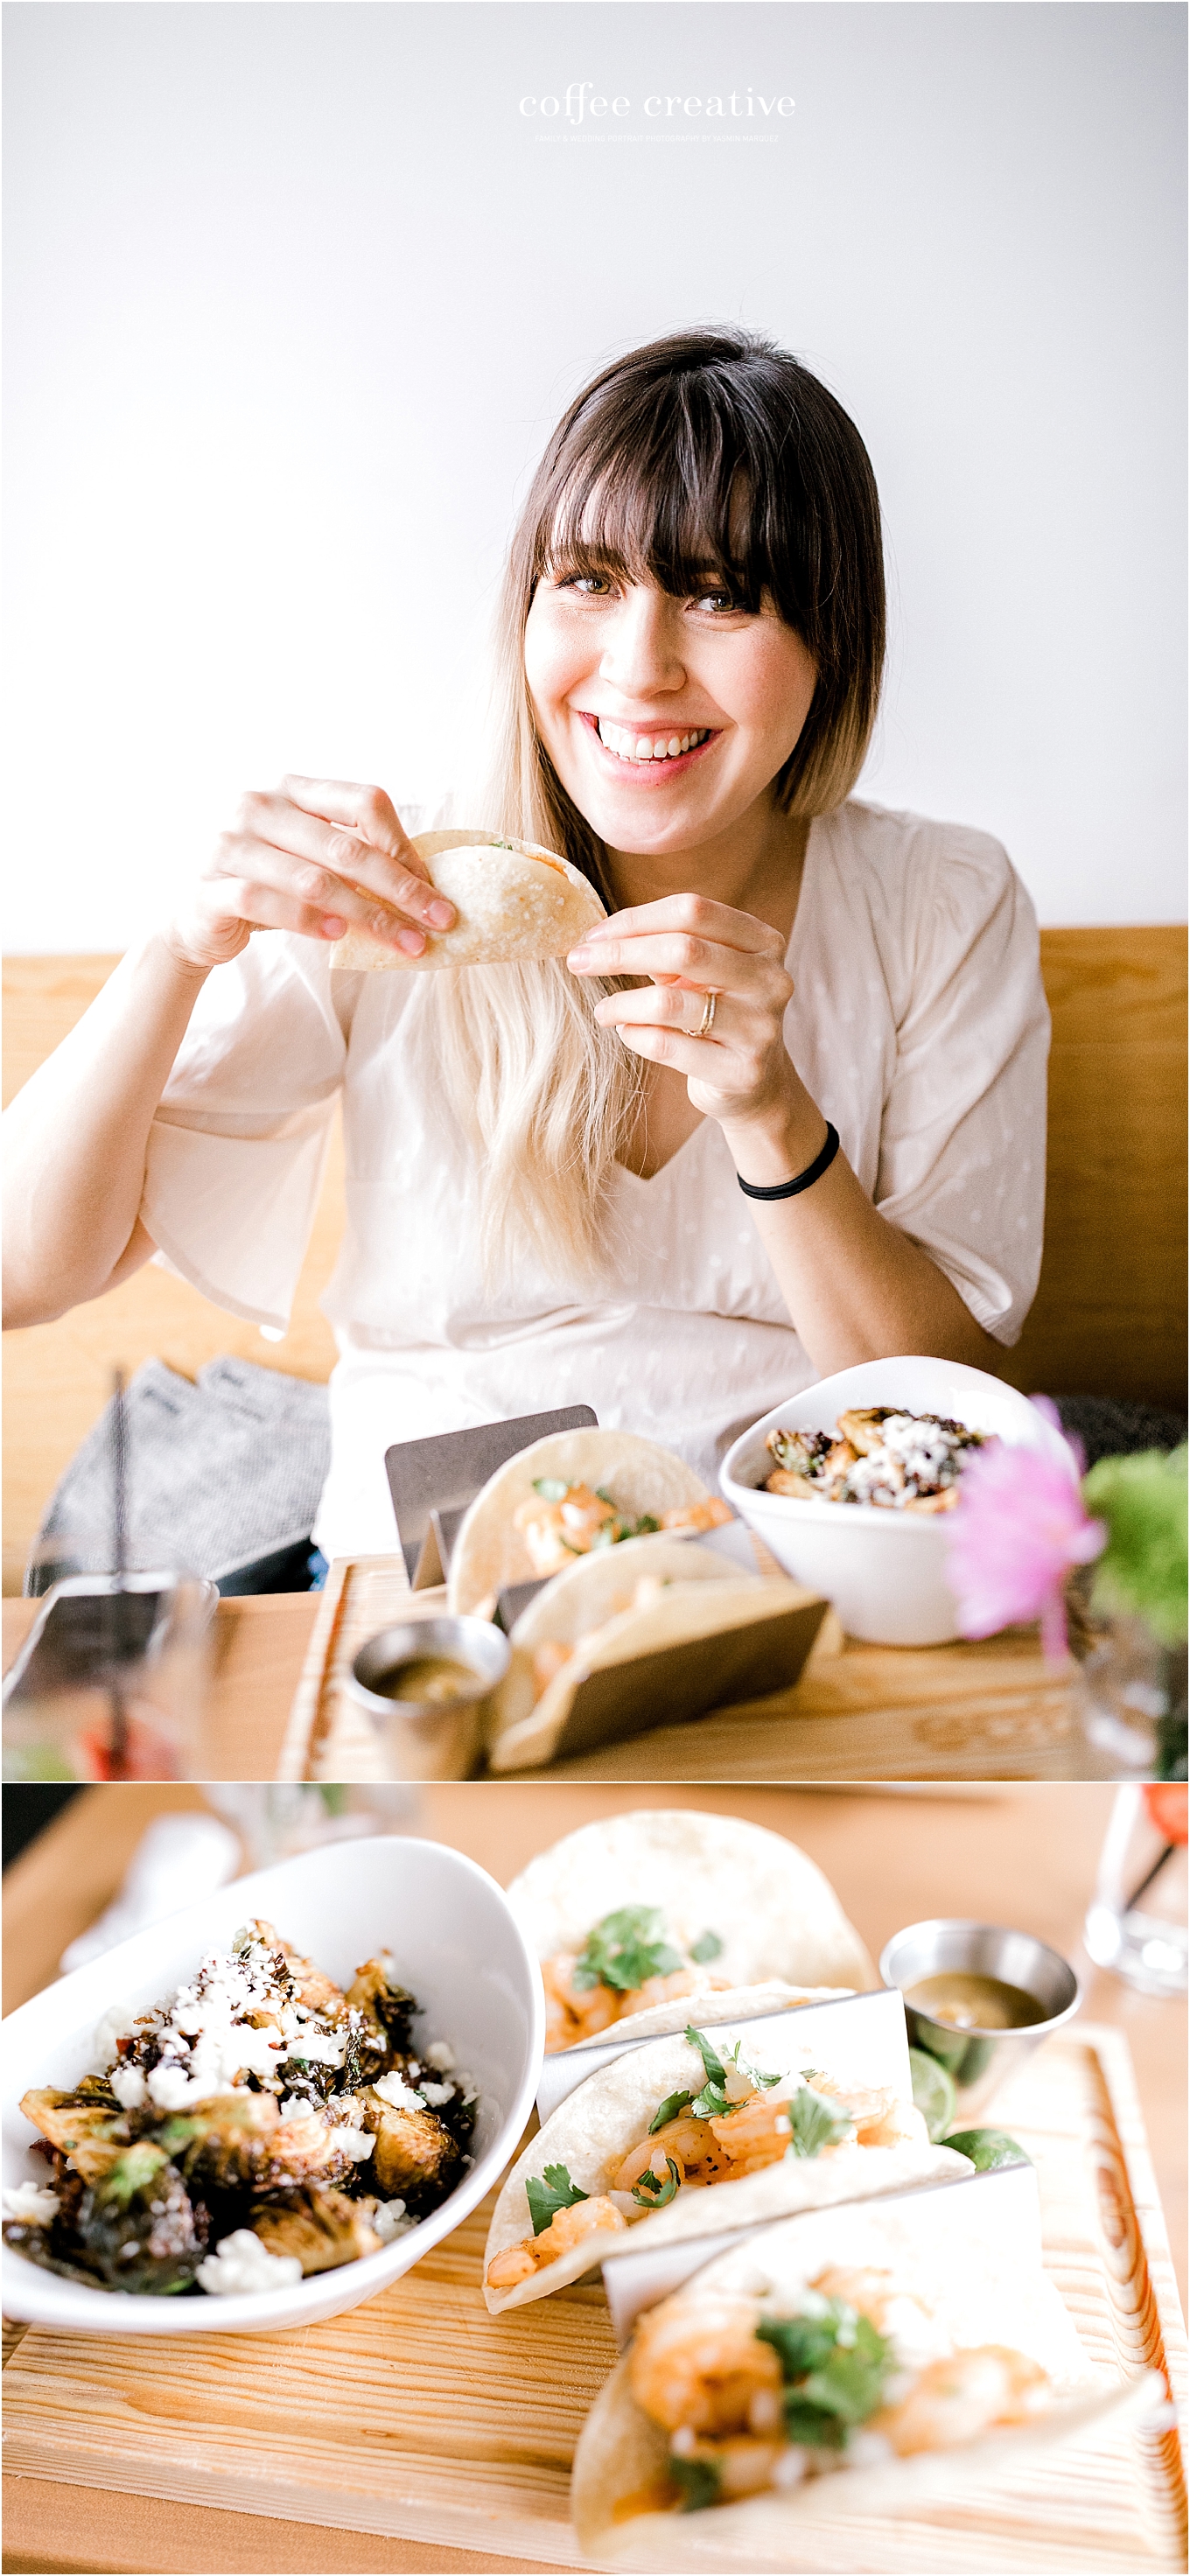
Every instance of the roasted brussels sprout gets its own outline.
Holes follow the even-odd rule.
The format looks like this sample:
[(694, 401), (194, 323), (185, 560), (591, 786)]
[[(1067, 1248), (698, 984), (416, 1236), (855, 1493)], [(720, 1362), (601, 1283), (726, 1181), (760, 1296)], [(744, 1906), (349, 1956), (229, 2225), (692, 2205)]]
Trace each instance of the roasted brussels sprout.
[(359, 1966), (345, 1999), (349, 2010), (360, 2013), (376, 2044), (381, 2044), (386, 2058), (410, 2053), (412, 2020), (417, 2008), (415, 1998), (397, 1982), (391, 1957), (382, 1953)]
[(297, 1999), (311, 2010), (336, 2018), (345, 2004), (342, 1990), (307, 1958), (289, 1946), (267, 1919), (257, 1918), (247, 1928), (250, 1936), (283, 1960), (288, 1974), (293, 1980)]
[(368, 2167), (369, 2179), (384, 2198), (403, 2196), (414, 2215), (424, 2206), (435, 2206), (459, 2178), (464, 2155), (458, 2140), (431, 2109), (398, 2107), (389, 2103), (370, 2086), (354, 2097), (364, 2125), (375, 2135), (376, 2145)]
[(76, 2225), (88, 2261), (112, 2289), (170, 2295), (188, 2287), (207, 2248), (207, 2212), (193, 2203), (182, 2178), (161, 2147), (146, 2138), (133, 2144), (84, 2196)]
[(381, 2239), (371, 2225), (365, 2207), (334, 2189), (314, 2189), (253, 2206), (250, 2227), (272, 2255), (298, 2255), (304, 2274), (324, 2271), (380, 2250)]
[(130, 2144), (135, 2133), (112, 2093), (93, 2093), (80, 2087), (68, 2092), (47, 2088), (31, 2090), (22, 2097), (20, 2110), (53, 2146), (69, 2159), (87, 2183), (97, 2183)]

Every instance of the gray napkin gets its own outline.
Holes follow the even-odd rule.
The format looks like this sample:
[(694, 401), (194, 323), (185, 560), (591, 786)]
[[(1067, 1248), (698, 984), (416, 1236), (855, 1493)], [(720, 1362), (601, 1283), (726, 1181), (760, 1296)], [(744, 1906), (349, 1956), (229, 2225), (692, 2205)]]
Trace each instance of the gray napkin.
[[(128, 1561), (131, 1567), (183, 1570), (219, 1581), (255, 1559), (294, 1544), (309, 1534), (331, 1460), (327, 1388), (227, 1355), (205, 1364), (194, 1385), (156, 1358), (141, 1366), (127, 1387)], [(113, 1570), (112, 1407), (109, 1403), (71, 1461), (51, 1500), (26, 1577), (26, 1592), (40, 1594), (64, 1574)]]

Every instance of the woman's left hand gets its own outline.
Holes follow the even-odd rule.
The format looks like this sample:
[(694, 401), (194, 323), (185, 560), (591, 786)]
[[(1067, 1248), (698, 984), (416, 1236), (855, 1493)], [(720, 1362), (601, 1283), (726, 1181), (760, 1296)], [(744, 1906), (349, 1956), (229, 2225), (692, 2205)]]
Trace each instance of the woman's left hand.
[[(783, 1021), (794, 987), (785, 965), (781, 934), (756, 917), (690, 892), (617, 913), (588, 934), (566, 961), (578, 975), (650, 977), (645, 987), (600, 999), (595, 1017), (619, 1030), (624, 1042), (640, 1055), (685, 1075), (692, 1105), (729, 1128), (785, 1122), (802, 1089), (784, 1042)], [(699, 1037), (710, 993), (716, 995), (712, 1030)]]

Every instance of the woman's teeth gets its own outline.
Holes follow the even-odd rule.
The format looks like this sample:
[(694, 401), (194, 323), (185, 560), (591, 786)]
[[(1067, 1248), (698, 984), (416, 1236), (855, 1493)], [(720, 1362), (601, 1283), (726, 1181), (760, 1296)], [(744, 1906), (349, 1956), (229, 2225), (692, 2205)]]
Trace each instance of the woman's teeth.
[(702, 743), (708, 738), (709, 728), (698, 729), (681, 735), (658, 736), (638, 734), (599, 718), (597, 725), (600, 739), (606, 747), (623, 760), (638, 762), (673, 759)]

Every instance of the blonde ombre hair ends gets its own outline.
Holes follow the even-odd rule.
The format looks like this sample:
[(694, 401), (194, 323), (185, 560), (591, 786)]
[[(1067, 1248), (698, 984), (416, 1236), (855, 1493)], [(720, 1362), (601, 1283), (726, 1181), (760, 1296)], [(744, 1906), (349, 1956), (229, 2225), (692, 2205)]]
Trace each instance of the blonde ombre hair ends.
[[(776, 345), (739, 329), (683, 332), (634, 351), (603, 370), (577, 397), (547, 444), (512, 541), (501, 603), (493, 704), (493, 772), (483, 818), (494, 829), (553, 848), (582, 870), (612, 909), (605, 848), (564, 789), (538, 733), (524, 671), (524, 632), (537, 583), (550, 566), (624, 572), (686, 597), (714, 565), (742, 608), (771, 604), (806, 644), (818, 672), (813, 703), (798, 741), (771, 789), (780, 811), (803, 819), (831, 811), (848, 797), (860, 772), (877, 712), (885, 649), (885, 603), (879, 502), (869, 457), (849, 416), (815, 377)], [(477, 1149), (483, 1263), (494, 1285), (529, 1250), (561, 1281), (598, 1288), (616, 1263), (607, 1202), (612, 1173), (638, 1105), (645, 1066), (592, 1012), (608, 984), (572, 977), (561, 960), (445, 972), (423, 981), (448, 1106)]]

